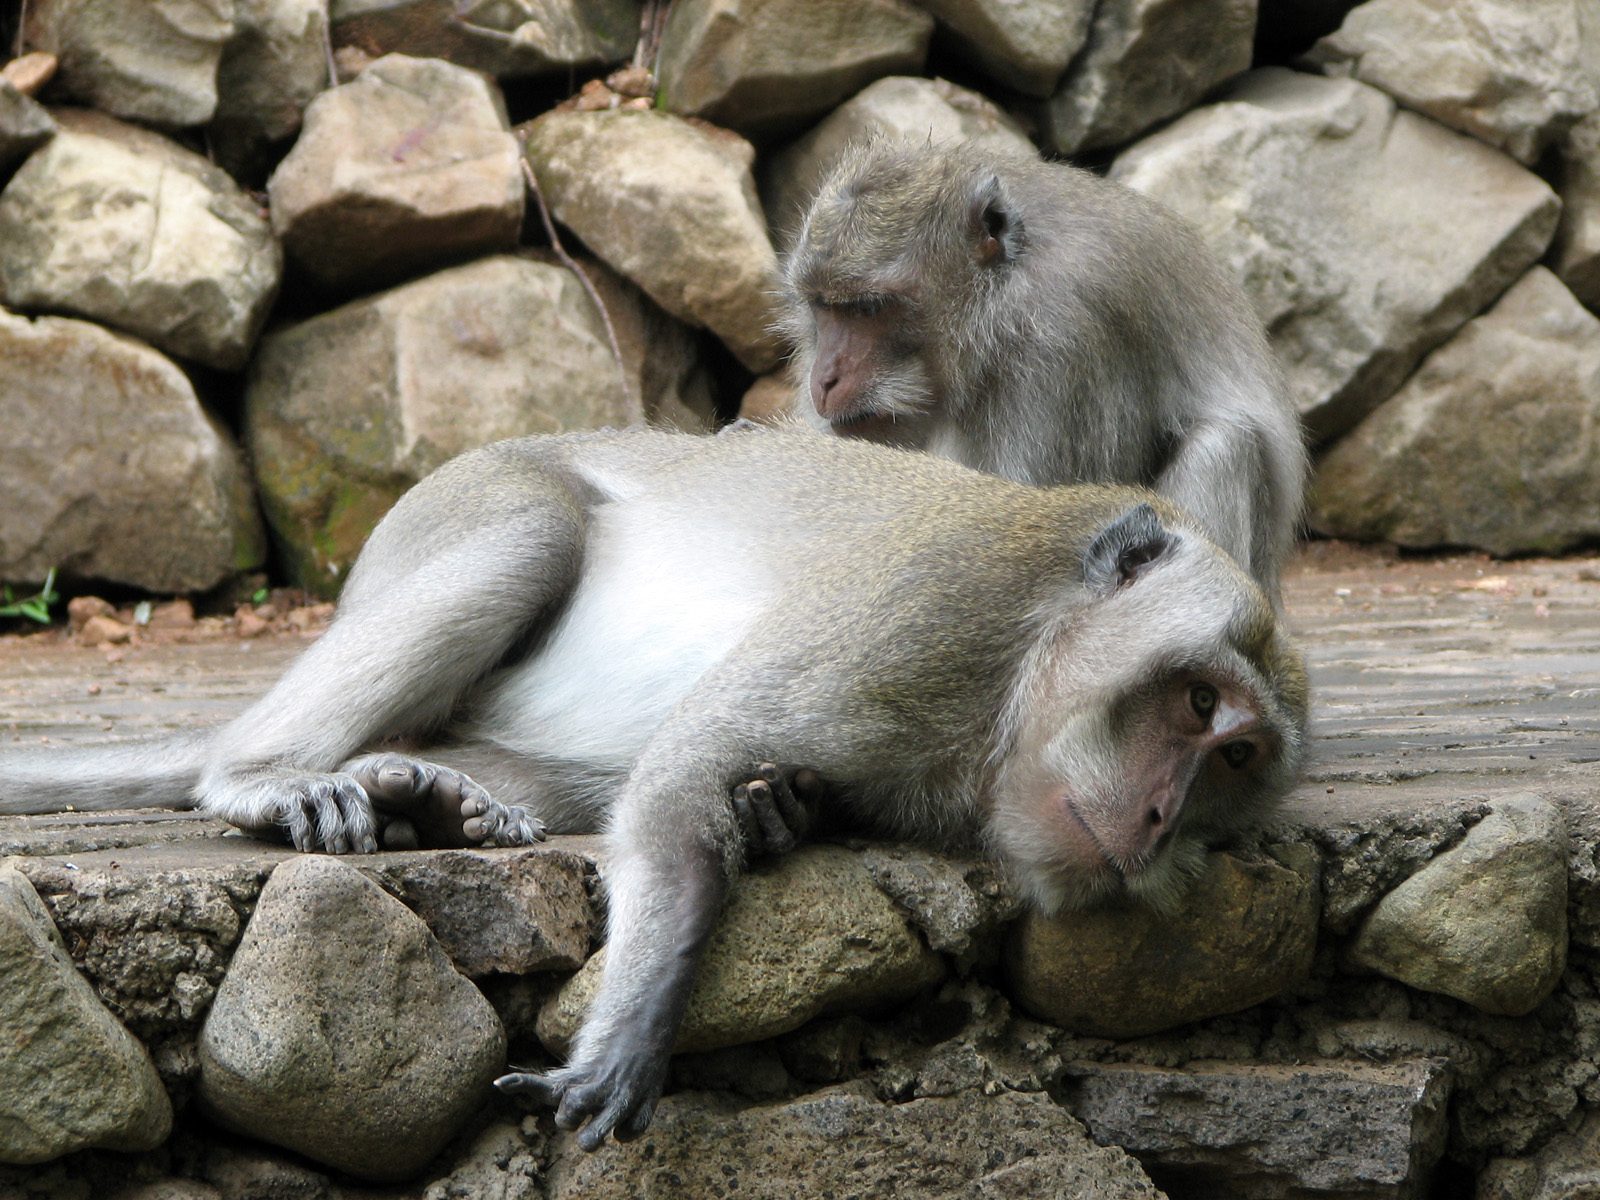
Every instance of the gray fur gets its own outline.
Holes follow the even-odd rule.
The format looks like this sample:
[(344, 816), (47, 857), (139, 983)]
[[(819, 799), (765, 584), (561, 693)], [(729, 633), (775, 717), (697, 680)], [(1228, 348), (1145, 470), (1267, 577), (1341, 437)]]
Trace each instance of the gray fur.
[[(1259, 322), (1244, 295), (1178, 215), (1128, 188), (1067, 165), (993, 153), (972, 144), (943, 147), (878, 139), (854, 147), (820, 188), (785, 259), (786, 331), (800, 348), (791, 361), (799, 415), (826, 428), (811, 399), (821, 309), (866, 297), (895, 304), (898, 315), (874, 374), (847, 417), (893, 416), (894, 430), (866, 432), (1024, 483), (1101, 482), (1151, 486), (1180, 504), (1273, 595), (1299, 520), (1306, 472), (1302, 432)], [(978, 247), (990, 234), (998, 240), (989, 261)]]

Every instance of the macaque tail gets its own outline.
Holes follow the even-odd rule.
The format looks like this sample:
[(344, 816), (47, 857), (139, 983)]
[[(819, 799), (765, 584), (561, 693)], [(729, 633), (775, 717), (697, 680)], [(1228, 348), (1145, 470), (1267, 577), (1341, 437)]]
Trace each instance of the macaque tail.
[(151, 807), (185, 810), (194, 806), (194, 793), (210, 738), (209, 732), (164, 739), (75, 747), (0, 747), (0, 815), (40, 814), (73, 811), (102, 811)]

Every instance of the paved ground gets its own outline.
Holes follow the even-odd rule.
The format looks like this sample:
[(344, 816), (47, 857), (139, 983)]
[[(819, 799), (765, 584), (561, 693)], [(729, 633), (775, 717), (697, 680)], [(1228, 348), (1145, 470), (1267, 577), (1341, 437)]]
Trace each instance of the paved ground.
[[(1286, 580), (1287, 607), (1312, 664), (1315, 760), (1290, 809), (1323, 818), (1374, 806), (1391, 811), (1521, 789), (1574, 800), (1594, 798), (1600, 778), (1600, 557), (1498, 562), (1473, 556), (1402, 560), (1363, 548), (1321, 542), (1300, 553)], [(308, 641), (303, 635), (89, 650), (51, 635), (0, 638), (0, 739), (23, 742), (112, 740), (213, 723), (237, 713), (265, 689)]]

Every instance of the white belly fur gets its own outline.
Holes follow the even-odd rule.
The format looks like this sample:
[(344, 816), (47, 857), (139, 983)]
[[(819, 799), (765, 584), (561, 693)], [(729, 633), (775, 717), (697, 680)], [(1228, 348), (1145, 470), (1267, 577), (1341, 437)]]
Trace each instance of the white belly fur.
[(759, 551), (740, 530), (703, 513), (683, 514), (670, 504), (635, 500), (601, 507), (592, 516), (581, 579), (572, 600), (535, 659), (494, 679), (479, 718), (482, 731), (514, 751), (629, 768), (648, 738), (695, 683), (742, 639), (774, 597), (777, 585)]

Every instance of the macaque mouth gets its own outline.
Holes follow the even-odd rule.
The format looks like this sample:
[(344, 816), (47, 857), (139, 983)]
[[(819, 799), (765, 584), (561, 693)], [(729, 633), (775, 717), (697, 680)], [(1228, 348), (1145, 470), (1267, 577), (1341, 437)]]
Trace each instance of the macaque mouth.
[(830, 426), (838, 434), (853, 437), (861, 437), (877, 440), (892, 441), (905, 430), (895, 419), (893, 415), (887, 415), (870, 410), (828, 417)]

